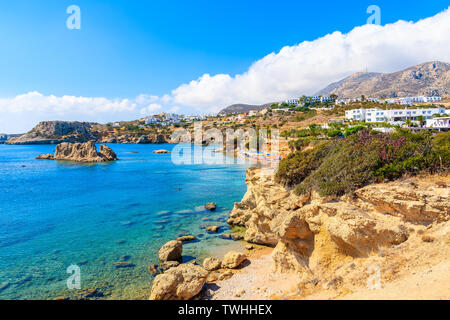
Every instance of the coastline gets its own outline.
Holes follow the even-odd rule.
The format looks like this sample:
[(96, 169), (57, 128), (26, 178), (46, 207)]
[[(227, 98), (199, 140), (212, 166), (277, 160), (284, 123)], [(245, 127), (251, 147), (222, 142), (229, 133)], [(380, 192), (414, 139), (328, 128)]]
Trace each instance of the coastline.
[[(316, 223), (325, 223), (324, 228), (333, 228), (330, 222), (342, 214), (346, 215), (348, 221), (355, 218), (356, 208), (350, 209), (349, 203), (341, 202), (336, 208), (341, 207), (342, 213), (330, 212), (326, 222), (320, 222), (316, 219), (326, 219), (320, 211), (320, 207), (331, 209), (330, 205), (338, 199), (316, 199), (319, 210), (305, 204), (305, 200), (282, 192), (283, 188), (274, 183), (266, 176), (257, 178), (258, 169), (247, 170), (247, 192), (242, 201), (236, 204), (229, 221), (246, 226), (245, 240), (249, 242), (265, 242), (266, 246), (248, 253), (248, 261), (228, 279), (213, 282), (203, 294), (203, 299), (359, 299), (450, 299), (450, 284), (447, 270), (450, 263), (450, 224), (448, 203), (450, 175), (425, 175), (384, 184), (366, 186), (365, 214), (375, 209), (371, 216), (378, 225), (373, 231), (366, 229), (364, 233), (379, 232), (383, 235), (380, 239), (376, 234), (371, 234), (370, 250), (365, 254), (355, 254), (347, 249), (358, 244), (357, 233), (349, 238), (345, 234), (348, 222), (337, 222), (336, 229), (327, 229), (343, 239), (338, 242), (324, 233), (323, 227), (317, 231), (314, 248), (305, 263), (301, 253), (295, 251), (295, 234), (292, 228), (289, 236), (281, 229), (288, 228), (292, 218), (279, 219), (283, 212), (272, 217), (268, 212), (277, 208), (282, 211), (287, 210), (293, 214), (292, 210), (313, 210)], [(405, 216), (401, 219), (390, 213), (386, 215), (375, 208), (386, 210), (390, 205), (399, 208)], [(397, 232), (400, 237), (392, 243), (384, 242), (390, 232)], [(365, 222), (361, 221), (352, 228), (362, 228)], [(374, 208), (369, 205), (370, 201), (380, 201)], [(392, 190), (400, 200), (390, 199)], [(377, 194), (385, 195), (377, 200), (370, 199)], [(345, 197), (339, 201), (351, 201)], [(377, 285), (372, 287), (372, 281), (376, 281)], [(301, 223), (297, 221), (294, 225), (298, 227)], [(427, 222), (421, 222), (426, 216)], [(422, 213), (415, 217), (415, 212)], [(348, 241), (344, 248), (343, 241)], [(375, 192), (371, 197), (369, 192)]]

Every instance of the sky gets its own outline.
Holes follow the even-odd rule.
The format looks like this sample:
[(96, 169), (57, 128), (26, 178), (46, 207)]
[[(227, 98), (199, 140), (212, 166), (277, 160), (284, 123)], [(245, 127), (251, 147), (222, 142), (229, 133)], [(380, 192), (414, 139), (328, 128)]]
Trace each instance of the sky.
[[(161, 111), (194, 114), (216, 112), (230, 104), (239, 103), (258, 104), (298, 97), (303, 94), (313, 94), (332, 82), (359, 71), (394, 72), (419, 63), (435, 60), (450, 62), (450, 11), (448, 1), (360, 1), (287, 1), (243, 0), (139, 1), (51, 0), (31, 1), (16, 0), (0, 2), (0, 133), (21, 133), (29, 130), (41, 120), (71, 120), (104, 122), (135, 119)], [(71, 15), (66, 8), (74, 4), (80, 8), (80, 29), (69, 29), (66, 24)], [(367, 19), (375, 13), (366, 11), (372, 4), (380, 8), (380, 25), (367, 24)]]

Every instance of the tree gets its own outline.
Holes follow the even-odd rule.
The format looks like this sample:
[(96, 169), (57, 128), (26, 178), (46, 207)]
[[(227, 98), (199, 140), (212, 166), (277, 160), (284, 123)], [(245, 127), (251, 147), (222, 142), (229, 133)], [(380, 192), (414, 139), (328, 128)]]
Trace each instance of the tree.
[(337, 100), (338, 96), (339, 95), (334, 94), (330, 94), (330, 97), (333, 102), (335, 102)]

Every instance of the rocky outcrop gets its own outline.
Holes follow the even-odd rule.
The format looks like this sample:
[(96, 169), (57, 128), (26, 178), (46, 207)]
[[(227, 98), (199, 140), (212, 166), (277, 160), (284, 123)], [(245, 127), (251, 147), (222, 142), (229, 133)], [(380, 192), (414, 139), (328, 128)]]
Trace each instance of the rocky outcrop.
[(118, 160), (117, 156), (112, 149), (104, 145), (100, 145), (100, 151), (98, 152), (94, 142), (90, 141), (86, 143), (62, 143), (57, 145), (55, 152), (54, 159), (57, 160), (73, 161), (78, 162), (105, 162)]
[(225, 255), (222, 261), (222, 267), (231, 269), (236, 268), (247, 258), (245, 254), (240, 252), (235, 251), (231, 251), (226, 254)]
[(35, 158), (38, 160), (54, 160), (54, 155), (52, 154), (41, 154), (43, 155), (39, 155)]
[(64, 142), (86, 142), (92, 140), (96, 140), (98, 137), (92, 131), (93, 124), (85, 122), (55, 121), (44, 121), (41, 122), (29, 132), (18, 137), (6, 140), (6, 144), (56, 144)]
[(182, 264), (176, 267), (172, 267), (164, 273), (156, 276), (154, 280), (150, 296), (150, 300), (187, 300), (198, 294), (201, 290), (206, 281), (208, 274), (208, 272), (201, 267), (190, 263), (186, 264)]
[(310, 273), (314, 270), (330, 268), (350, 259), (366, 257), (387, 247), (394, 246), (406, 241), (414, 227), (450, 220), (450, 192), (446, 184), (420, 179), (410, 179), (388, 183), (370, 185), (357, 190), (352, 198), (348, 196), (323, 198), (314, 193), (298, 196), (273, 181), (273, 176), (261, 174), (260, 169), (248, 169), (247, 174), (247, 192), (241, 202), (235, 204), (228, 223), (247, 227), (245, 241), (274, 246), (272, 255), (274, 270), (282, 272), (293, 272)]
[(163, 245), (158, 252), (158, 256), (160, 261), (164, 262), (169, 261), (180, 261), (182, 256), (182, 241), (172, 240)]

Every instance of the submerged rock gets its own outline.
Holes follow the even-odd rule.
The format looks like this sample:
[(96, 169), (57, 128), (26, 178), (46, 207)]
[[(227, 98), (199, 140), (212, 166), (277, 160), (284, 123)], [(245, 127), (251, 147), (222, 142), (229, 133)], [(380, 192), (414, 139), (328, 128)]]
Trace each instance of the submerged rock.
[(247, 258), (245, 254), (235, 251), (231, 251), (226, 254), (225, 255), (222, 261), (222, 267), (231, 269), (236, 268)]
[(198, 294), (201, 290), (206, 281), (208, 274), (206, 270), (199, 266), (192, 264), (182, 264), (178, 266), (171, 268), (166, 272), (155, 277), (151, 291), (150, 300), (187, 300)]
[(114, 262), (114, 266), (117, 268), (128, 268), (136, 266), (130, 262), (126, 261), (116, 261), (118, 262)]
[(160, 150), (154, 150), (153, 153), (158, 154), (167, 154), (171, 153), (171, 152), (167, 150), (162, 149)]
[(177, 241), (186, 242), (193, 241), (197, 239), (195, 236), (187, 235), (183, 235), (185, 236), (181, 236), (177, 238)]
[(155, 275), (159, 274), (159, 269), (158, 271), (157, 265), (153, 264), (149, 266), (148, 266), (147, 270), (150, 274)]
[(220, 227), (221, 226), (213, 225), (215, 226), (210, 226), (206, 227), (206, 231), (208, 232), (212, 232), (217, 233), (219, 231)]
[(162, 262), (169, 261), (180, 261), (182, 256), (182, 241), (173, 240), (168, 242), (162, 247), (161, 247), (158, 253), (159, 260), (164, 261)]

